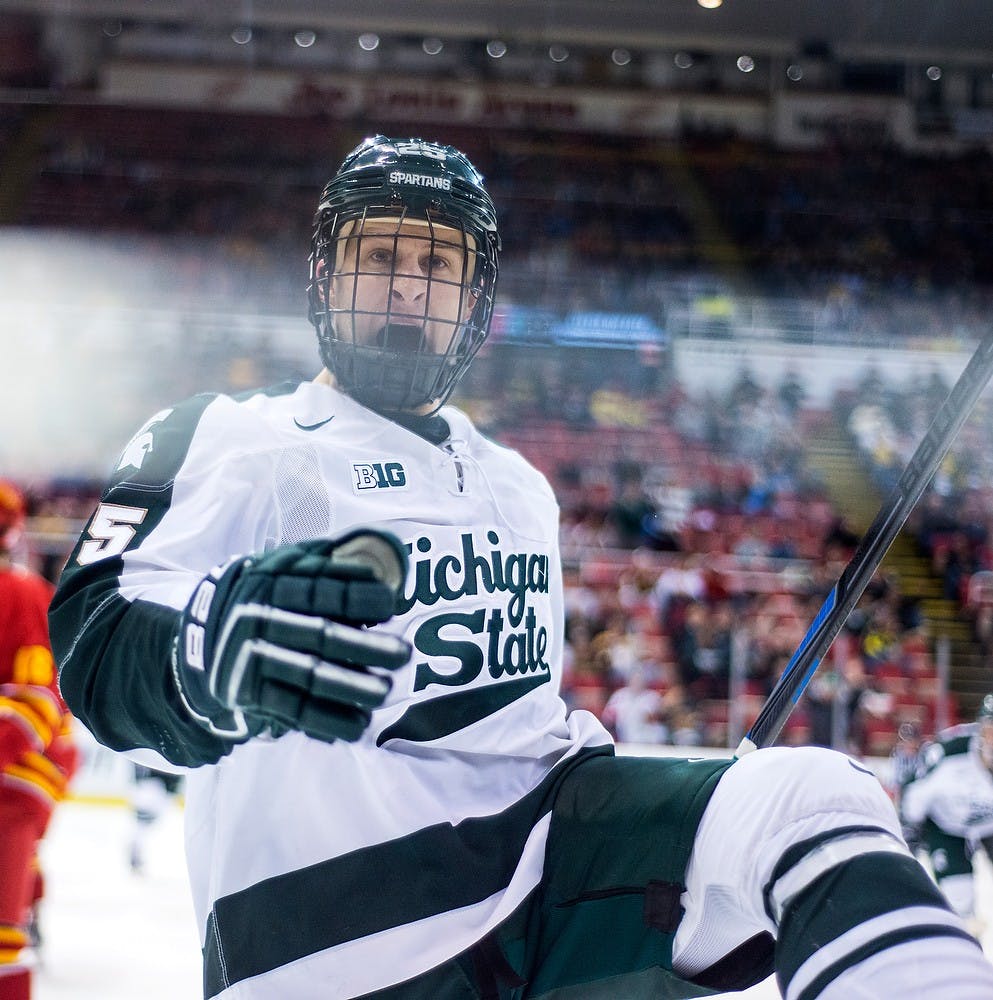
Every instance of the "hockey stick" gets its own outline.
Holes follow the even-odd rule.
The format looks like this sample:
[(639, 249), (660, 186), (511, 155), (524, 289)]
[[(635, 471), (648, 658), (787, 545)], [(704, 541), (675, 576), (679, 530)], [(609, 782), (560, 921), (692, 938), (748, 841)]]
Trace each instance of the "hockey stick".
[(824, 655), (857, 603), (890, 546), (933, 476), (963, 423), (970, 413), (993, 372), (993, 336), (991, 332), (979, 345), (939, 410), (893, 491), (879, 511), (763, 706), (751, 728), (742, 739), (735, 753), (735, 758), (774, 743), (793, 708), (803, 693)]

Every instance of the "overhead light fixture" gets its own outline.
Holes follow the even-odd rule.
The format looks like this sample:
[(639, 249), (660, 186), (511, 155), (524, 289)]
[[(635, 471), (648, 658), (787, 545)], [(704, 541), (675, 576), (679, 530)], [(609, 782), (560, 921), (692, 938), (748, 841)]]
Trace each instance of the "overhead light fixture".
[(693, 58), (690, 53), (681, 51), (676, 53), (673, 58), (673, 61), (676, 67), (680, 69), (689, 69), (693, 64)]
[(723, 0), (696, 0), (699, 6), (706, 9), (716, 9), (722, 6)]
[(552, 44), (548, 51), (549, 58), (556, 63), (561, 63), (567, 60), (569, 56), (569, 51), (564, 45), (558, 44)]
[(789, 80), (796, 82), (800, 81), (804, 75), (802, 66), (798, 64), (790, 64), (786, 70), (786, 74)]
[(751, 73), (755, 68), (755, 61), (750, 55), (740, 55), (736, 61), (737, 68), (743, 73)]
[(503, 41), (497, 40), (490, 40), (486, 46), (486, 52), (491, 58), (498, 59), (503, 57), (507, 52), (507, 46)]
[(358, 46), (365, 51), (373, 51), (379, 47), (380, 39), (377, 34), (371, 32), (367, 32), (360, 35), (358, 39)]
[(611, 54), (611, 59), (614, 64), (618, 66), (625, 66), (629, 64), (632, 58), (630, 51), (624, 48), (614, 48)]
[(252, 28), (245, 26), (239, 26), (232, 29), (231, 36), (232, 41), (239, 45), (246, 45), (252, 41)]
[(102, 25), (102, 31), (105, 36), (113, 38), (119, 36), (123, 30), (123, 23), (119, 20), (108, 19), (104, 21)]
[(425, 53), (432, 56), (440, 54), (444, 46), (442, 40), (436, 37), (428, 37), (423, 40), (422, 44), (422, 48)]
[(297, 46), (301, 48), (308, 48), (313, 46), (316, 41), (316, 33), (311, 30), (299, 30), (294, 35), (294, 40)]
[(936, 65), (931, 65), (926, 70), (926, 75), (929, 80), (934, 81), (940, 80), (942, 76), (942, 68)]

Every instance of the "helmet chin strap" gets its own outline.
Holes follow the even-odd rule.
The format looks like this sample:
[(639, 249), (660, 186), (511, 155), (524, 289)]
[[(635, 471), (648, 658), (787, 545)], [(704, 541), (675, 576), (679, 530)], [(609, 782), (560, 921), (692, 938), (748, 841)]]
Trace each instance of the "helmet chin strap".
[(445, 384), (445, 371), (454, 363), (447, 355), (417, 354), (413, 360), (410, 353), (390, 352), (377, 346), (359, 347), (348, 342), (328, 338), (322, 342), (322, 360), (342, 390), (362, 404), (383, 414), (433, 412), (444, 403), (439, 387)]

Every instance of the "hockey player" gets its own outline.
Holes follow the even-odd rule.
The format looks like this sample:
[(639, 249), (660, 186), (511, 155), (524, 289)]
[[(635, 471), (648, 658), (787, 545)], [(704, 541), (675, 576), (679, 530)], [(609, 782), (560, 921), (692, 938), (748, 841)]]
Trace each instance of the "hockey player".
[(906, 721), (900, 724), (897, 731), (897, 741), (890, 754), (890, 772), (886, 787), (893, 801), (899, 805), (903, 790), (907, 784), (919, 775), (923, 763), (922, 758), (924, 747), (921, 730), (915, 723)]
[(900, 814), (906, 825), (914, 831), (928, 856), (938, 884), (953, 907), (978, 934), (982, 929), (976, 914), (973, 857), (981, 849), (993, 860), (993, 695), (987, 695), (983, 700), (975, 722), (955, 726), (939, 734), (937, 739), (923, 750), (923, 762), (919, 775), (905, 786), (900, 803)]
[(15, 563), (12, 556), (26, 520), (23, 496), (13, 484), (0, 479), (0, 1000), (27, 1000), (31, 991), (31, 971), (22, 954), (30, 942), (29, 927), (40, 877), (35, 856), (56, 802), (62, 798), (75, 765), (76, 753), (69, 729), (69, 716), (57, 689), (55, 668), (49, 642), (47, 613), (53, 588), (44, 578)]
[(494, 207), (474, 166), (451, 146), (376, 136), (350, 153), (321, 196), (311, 251), (309, 303), (323, 367), (314, 381), (229, 397), (202, 395), (155, 414), (132, 440), (66, 566), (51, 617), (65, 696), (99, 740), (117, 750), (148, 749), (187, 772), (187, 851), (204, 956), (204, 996), (226, 1000), (687, 997), (746, 987), (775, 971), (789, 1000), (914, 997), (993, 997), (993, 968), (903, 842), (894, 808), (868, 770), (830, 750), (771, 748), (731, 761), (615, 757), (608, 733), (589, 712), (567, 713), (559, 694), (564, 619), (556, 504), (545, 480), (518, 455), (482, 437), (448, 398), (488, 334), (500, 246)]
[(883, 784), (902, 819), (902, 833), (910, 849), (916, 854), (921, 847), (919, 826), (905, 821), (901, 807), (901, 801), (904, 788), (919, 775), (923, 766), (923, 756), (925, 745), (919, 727), (912, 722), (904, 721), (899, 726), (897, 732), (897, 741), (890, 754), (888, 775)]

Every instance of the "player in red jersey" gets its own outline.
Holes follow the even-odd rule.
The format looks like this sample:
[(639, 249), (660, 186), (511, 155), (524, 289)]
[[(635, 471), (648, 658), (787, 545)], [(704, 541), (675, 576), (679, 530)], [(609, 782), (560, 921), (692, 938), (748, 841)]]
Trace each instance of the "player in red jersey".
[(0, 480), (0, 1000), (29, 1000), (31, 989), (31, 971), (23, 962), (23, 951), (28, 942), (28, 921), (37, 883), (36, 852), (54, 807), (63, 796), (76, 764), (76, 750), (70, 735), (70, 716), (59, 693), (48, 633), (47, 613), (53, 589), (46, 579), (13, 561), (12, 553), (23, 530), (26, 509), (22, 495), (11, 483)]

